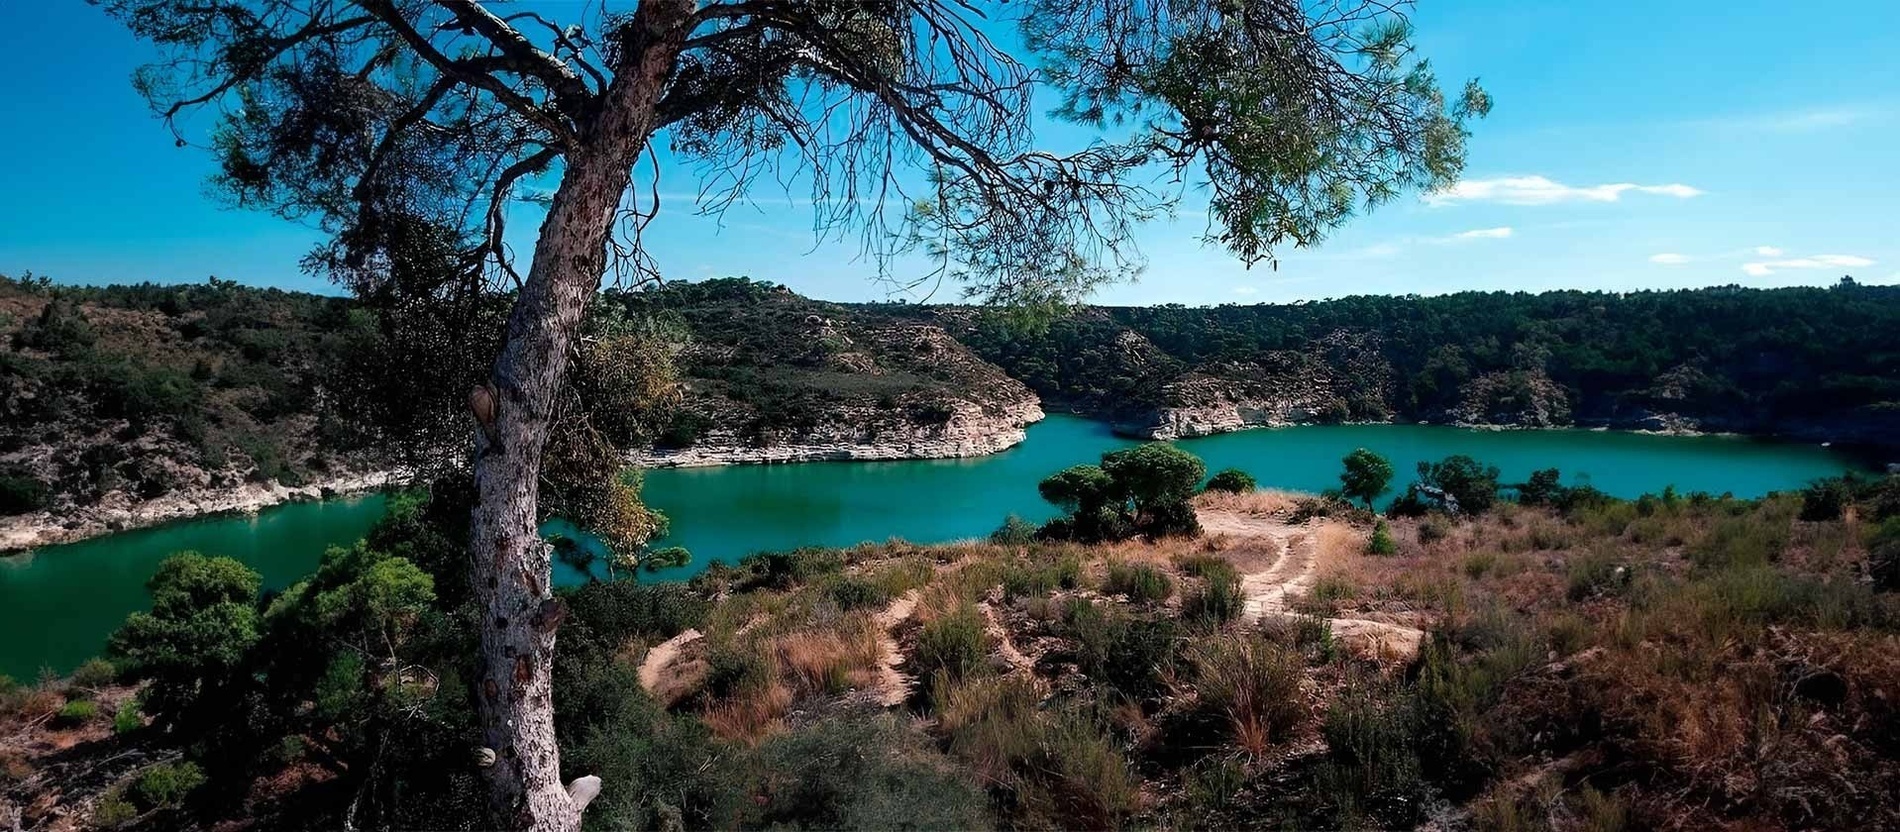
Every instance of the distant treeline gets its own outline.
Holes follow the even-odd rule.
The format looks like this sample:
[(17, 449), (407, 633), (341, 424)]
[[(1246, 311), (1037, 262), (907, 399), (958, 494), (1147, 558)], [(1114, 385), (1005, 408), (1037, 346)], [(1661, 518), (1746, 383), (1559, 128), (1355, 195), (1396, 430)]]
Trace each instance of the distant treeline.
[[(1226, 362), (1270, 362), (1278, 352), (1319, 355), (1342, 379), (1352, 416), (1435, 420), (1459, 404), (1471, 380), (1496, 373), (1525, 384), (1542, 375), (1562, 389), (1575, 422), (1613, 424), (1647, 411), (1693, 416), (1718, 429), (1760, 431), (1800, 427), (1803, 423), (1895, 422), (1900, 408), (1900, 287), (1862, 285), (1849, 278), (1827, 288), (1750, 289), (1739, 287), (1624, 293), (1562, 291), (1538, 293), (1468, 292), (1439, 296), (1358, 296), (1320, 302), (1274, 305), (1090, 307), (1038, 329), (1006, 325), (1001, 316), (985, 315), (958, 337), (1048, 398), (1092, 409), (1154, 403), (1160, 384), (1190, 369)], [(1130, 332), (1147, 341), (1160, 355), (1131, 355)]]

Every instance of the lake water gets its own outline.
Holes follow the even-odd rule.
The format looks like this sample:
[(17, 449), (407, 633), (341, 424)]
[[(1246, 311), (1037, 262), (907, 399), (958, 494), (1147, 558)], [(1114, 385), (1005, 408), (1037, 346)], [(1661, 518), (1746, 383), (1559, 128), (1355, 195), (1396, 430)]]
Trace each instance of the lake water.
[[(1046, 475), (1135, 442), (1112, 436), (1101, 423), (1068, 416), (1053, 416), (1030, 428), (1028, 441), (1005, 453), (972, 459), (810, 464), (654, 470), (646, 474), (645, 499), (672, 518), (672, 533), (662, 544), (683, 546), (694, 552), (694, 564), (658, 574), (660, 578), (685, 578), (714, 559), (734, 560), (751, 552), (807, 545), (844, 545), (896, 537), (932, 543), (985, 535), (1012, 512), (1037, 522), (1055, 513), (1037, 497), (1035, 484)], [(1590, 431), (1479, 431), (1415, 425), (1369, 425), (1254, 430), (1186, 441), (1182, 446), (1206, 460), (1210, 469), (1241, 467), (1269, 487), (1315, 492), (1336, 485), (1341, 456), (1363, 446), (1390, 457), (1397, 472), (1395, 492), (1410, 481), (1415, 463), (1462, 452), (1499, 467), (1508, 483), (1538, 468), (1559, 467), (1567, 483), (1587, 482), (1614, 495), (1632, 497), (1673, 485), (1679, 490), (1757, 496), (1849, 470), (1853, 460), (1822, 448), (1725, 437), (1673, 437)], [(129, 532), (0, 559), (0, 674), (31, 680), (43, 666), (63, 673), (99, 650), (128, 612), (148, 606), (143, 585), (165, 555), (186, 549), (241, 559), (262, 574), (268, 587), (283, 587), (312, 569), (325, 547), (355, 541), (382, 515), (384, 498), (370, 496), (352, 500), (284, 505), (253, 516), (219, 517)]]

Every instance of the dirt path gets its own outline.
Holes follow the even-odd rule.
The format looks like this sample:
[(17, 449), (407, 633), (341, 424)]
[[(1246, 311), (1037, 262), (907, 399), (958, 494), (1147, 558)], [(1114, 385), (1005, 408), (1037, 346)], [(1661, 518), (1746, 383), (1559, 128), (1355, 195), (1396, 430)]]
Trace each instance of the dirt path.
[(879, 629), (879, 658), (875, 682), (863, 695), (882, 707), (893, 707), (903, 704), (910, 696), (913, 684), (911, 677), (897, 669), (903, 658), (893, 631), (912, 617), (920, 594), (918, 590), (913, 589), (890, 603), (886, 608), (875, 615), (874, 619)]
[(685, 646), (703, 637), (697, 629), (688, 629), (649, 650), (638, 669), (638, 680), (642, 687), (650, 693), (656, 693), (665, 674)]
[(1017, 648), (1007, 628), (996, 613), (991, 604), (985, 602), (978, 605), (985, 620), (986, 633), (995, 645), (996, 659), (1001, 662), (1003, 672), (1026, 671), (1032, 669), (1035, 663)]
[[(1228, 548), (1221, 551), (1241, 573), (1245, 619), (1251, 622), (1296, 614), (1291, 602), (1309, 591), (1319, 576), (1318, 525), (1291, 525), (1273, 517), (1221, 511), (1203, 511), (1199, 516), (1205, 535), (1228, 537)], [(1356, 653), (1376, 659), (1406, 659), (1416, 654), (1424, 634), (1417, 628), (1360, 618), (1328, 618), (1334, 636)]]

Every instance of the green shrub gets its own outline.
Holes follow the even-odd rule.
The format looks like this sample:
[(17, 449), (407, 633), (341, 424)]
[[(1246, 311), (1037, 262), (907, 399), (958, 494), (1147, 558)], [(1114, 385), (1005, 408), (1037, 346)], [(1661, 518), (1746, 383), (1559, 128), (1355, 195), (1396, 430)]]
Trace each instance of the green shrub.
[(1397, 545), (1385, 520), (1381, 519), (1376, 522), (1374, 530), (1369, 539), (1367, 550), (1369, 554), (1381, 556), (1395, 555), (1397, 551)]
[(179, 805), (195, 790), (205, 782), (205, 775), (195, 763), (185, 761), (174, 763), (162, 763), (146, 769), (136, 783), (135, 790), (139, 802), (148, 808), (170, 807)]
[(1628, 586), (1631, 579), (1631, 573), (1628, 568), (1620, 564), (1614, 556), (1604, 553), (1590, 553), (1570, 561), (1568, 567), (1568, 597), (1574, 601), (1580, 601), (1602, 594), (1606, 594)]
[(920, 678), (933, 680), (939, 672), (952, 680), (963, 678), (981, 668), (989, 649), (984, 618), (973, 605), (963, 604), (955, 610), (924, 625), (919, 632), (915, 652), (910, 663)]
[(983, 793), (970, 776), (933, 760), (938, 754), (918, 731), (887, 714), (826, 719), (765, 741), (753, 753), (737, 760), (756, 798), (744, 804), (744, 814), (730, 826), (764, 829), (973, 829), (989, 825)]
[(128, 698), (119, 708), (114, 716), (113, 727), (115, 733), (120, 734), (130, 733), (143, 727), (143, 721), (136, 700)]
[(1430, 544), (1444, 539), (1450, 535), (1450, 527), (1440, 520), (1433, 518), (1421, 523), (1418, 529), (1418, 537), (1420, 542), (1424, 544)]
[(94, 805), (90, 821), (91, 827), (105, 829), (115, 828), (128, 823), (138, 816), (139, 810), (116, 789), (106, 793)]
[(1154, 602), (1164, 600), (1173, 594), (1173, 580), (1163, 572), (1150, 564), (1116, 562), (1109, 565), (1103, 591), (1106, 595), (1125, 595), (1133, 602)]
[(1080, 585), (1082, 577), (1081, 561), (1078, 555), (1066, 554), (1052, 560), (1014, 561), (1007, 564), (1002, 576), (1006, 599), (1045, 597), (1057, 589), (1074, 589)]
[(1163, 671), (1174, 666), (1177, 645), (1177, 630), (1169, 618), (1131, 615), (1109, 604), (1073, 598), (1064, 611), (1064, 634), (1075, 641), (1075, 658), (1082, 671), (1094, 680), (1132, 697), (1143, 698), (1156, 692)]
[(706, 690), (712, 697), (720, 699), (758, 693), (767, 690), (773, 682), (773, 668), (767, 657), (758, 652), (733, 644), (724, 644), (710, 650), (707, 657), (708, 667), (705, 683)]
[(101, 658), (91, 658), (75, 669), (71, 677), (71, 684), (80, 688), (95, 689), (107, 686), (113, 683), (117, 677), (117, 668), (110, 662)]
[(1853, 500), (1853, 489), (1846, 479), (1838, 477), (1811, 482), (1802, 492), (1802, 502), (1798, 519), (1811, 522), (1839, 520)]
[(1004, 545), (1025, 546), (1035, 542), (1038, 530), (1037, 526), (1012, 513), (1008, 515), (1002, 525), (990, 534), (989, 539), (993, 544)]
[(1203, 491), (1212, 492), (1245, 493), (1254, 491), (1257, 487), (1257, 482), (1252, 476), (1241, 470), (1234, 468), (1227, 468), (1213, 475), (1205, 486)]
[(881, 606), (889, 600), (877, 585), (868, 580), (852, 576), (841, 576), (830, 585), (830, 596), (840, 609), (846, 611)]
[(74, 700), (66, 703), (57, 713), (55, 720), (59, 725), (66, 727), (76, 727), (91, 721), (98, 716), (98, 707), (94, 702), (87, 700)]
[(1183, 594), (1181, 612), (1183, 619), (1202, 627), (1218, 627), (1239, 618), (1244, 611), (1245, 603), (1239, 576), (1232, 566), (1223, 562), (1224, 569), (1211, 569), (1206, 571), (1200, 584)]

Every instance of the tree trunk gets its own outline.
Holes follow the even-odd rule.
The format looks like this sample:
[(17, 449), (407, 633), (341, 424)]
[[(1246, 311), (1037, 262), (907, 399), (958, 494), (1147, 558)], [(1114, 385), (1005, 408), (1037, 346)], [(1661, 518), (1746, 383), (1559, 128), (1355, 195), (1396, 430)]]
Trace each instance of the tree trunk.
[(537, 533), (539, 476), (556, 395), (566, 375), (571, 342), (605, 270), (607, 239), (640, 152), (655, 128), (655, 108), (690, 26), (693, 0), (642, 2), (629, 26), (614, 79), (576, 147), (566, 149), (564, 172), (540, 232), (530, 270), (512, 310), (489, 390), (478, 390), (475, 477), (478, 499), (471, 518), (472, 587), (482, 610), (478, 702), (485, 743), (494, 759), (485, 771), (498, 821), (514, 829), (558, 832), (578, 829), (589, 789), (577, 789), (573, 798), (561, 783), (559, 753), (554, 734), (551, 677), (560, 606), (550, 593), (551, 551)]

